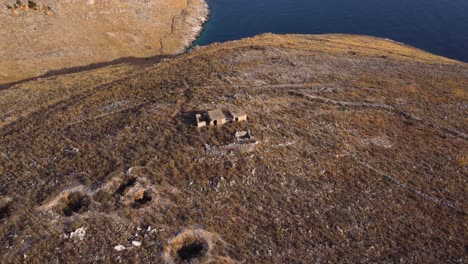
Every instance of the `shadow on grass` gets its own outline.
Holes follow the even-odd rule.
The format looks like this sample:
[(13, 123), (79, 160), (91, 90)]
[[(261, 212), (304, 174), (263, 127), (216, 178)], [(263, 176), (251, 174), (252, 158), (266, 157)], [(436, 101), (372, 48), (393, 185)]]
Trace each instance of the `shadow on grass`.
[(202, 115), (207, 112), (205, 111), (190, 111), (186, 112), (181, 112), (183, 113), (179, 114), (179, 117), (183, 124), (189, 126), (193, 126), (195, 129), (197, 125), (196, 119), (196, 115), (198, 114)]
[(90, 64), (82, 66), (79, 66), (54, 70), (49, 71), (42, 75), (8, 83), (0, 84), (0, 90), (8, 89), (13, 86), (37, 79), (46, 78), (63, 75), (92, 70), (108, 66), (116, 65), (120, 64), (143, 65), (149, 65), (161, 62), (161, 60), (175, 57), (178, 55), (157, 55), (155, 56), (142, 58), (134, 57), (125, 57), (116, 59), (111, 61), (95, 63)]

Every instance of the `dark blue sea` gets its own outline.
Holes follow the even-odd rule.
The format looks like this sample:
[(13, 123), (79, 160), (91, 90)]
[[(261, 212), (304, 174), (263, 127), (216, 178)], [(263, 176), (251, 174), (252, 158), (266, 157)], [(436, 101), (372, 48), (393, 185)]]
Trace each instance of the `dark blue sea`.
[(326, 33), (346, 33), (368, 35), (387, 38), (408, 44), (436, 54), (468, 62), (468, 0), (320, 0), (208, 0), (212, 14), (196, 44), (203, 45), (248, 37), (267, 32), (282, 33), (319, 34)]

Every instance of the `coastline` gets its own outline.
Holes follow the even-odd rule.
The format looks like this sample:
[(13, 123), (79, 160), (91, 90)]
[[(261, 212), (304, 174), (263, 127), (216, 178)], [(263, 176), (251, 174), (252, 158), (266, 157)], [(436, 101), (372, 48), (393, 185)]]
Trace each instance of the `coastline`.
[(179, 55), (187, 52), (200, 35), (204, 28), (204, 25), (209, 17), (209, 6), (205, 0), (188, 0), (186, 6), (181, 10), (179, 14), (175, 15), (172, 19), (171, 29), (169, 33), (161, 38), (160, 43), (159, 55)]
[(202, 33), (204, 29), (205, 24), (208, 22), (211, 15), (211, 11), (209, 7), (208, 2), (205, 0), (194, 0), (199, 2), (198, 16), (190, 21), (189, 20), (189, 25), (191, 21), (192, 23), (192, 29), (187, 39), (186, 45), (184, 49), (184, 53), (190, 50), (193, 46)]

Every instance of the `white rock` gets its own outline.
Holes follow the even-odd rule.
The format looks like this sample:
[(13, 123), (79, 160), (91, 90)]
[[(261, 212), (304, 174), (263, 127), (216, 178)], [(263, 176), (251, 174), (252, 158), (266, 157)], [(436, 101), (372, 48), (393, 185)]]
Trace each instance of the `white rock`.
[(121, 251), (127, 249), (125, 247), (119, 244), (115, 246), (114, 245), (114, 249), (117, 251)]
[(142, 243), (138, 241), (132, 241), (132, 245), (136, 247), (142, 246), (141, 245)]
[(72, 239), (76, 239), (83, 240), (86, 233), (86, 231), (84, 227), (81, 227), (79, 228), (73, 232), (71, 232), (69, 237)]

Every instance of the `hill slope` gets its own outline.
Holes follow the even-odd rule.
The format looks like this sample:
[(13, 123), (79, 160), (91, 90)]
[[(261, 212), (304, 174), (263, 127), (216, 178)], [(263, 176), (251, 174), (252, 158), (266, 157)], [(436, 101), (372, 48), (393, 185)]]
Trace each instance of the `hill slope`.
[[(339, 35), (268, 35), (195, 49), (189, 53), (156, 64), (134, 65), (126, 64), (21, 84), (0, 92), (0, 179), (1, 207), (0, 240), (3, 262), (24, 259), (43, 260), (106, 261), (180, 262), (193, 260), (221, 262), (271, 263), (316, 262), (460, 262), (466, 257), (465, 243), (468, 159), (467, 142), (468, 68), (466, 64), (436, 56), (398, 43), (370, 37)], [(241, 106), (249, 115), (247, 123), (228, 124), (221, 127), (196, 129), (193, 125), (195, 113), (217, 108), (228, 109)], [(253, 138), (242, 140), (235, 139), (234, 132), (250, 130)]]
[(66, 68), (82, 67), (97, 63), (101, 63), (125, 57), (145, 57), (159, 55), (180, 53), (193, 41), (198, 34), (208, 14), (208, 5), (202, 0), (153, 0), (149, 1), (137, 0), (124, 1), (110, 0), (102, 1), (88, 0), (84, 1), (72, 0), (54, 0), (22, 1), (22, 7), (15, 7), (16, 0), (0, 0), (0, 84), (7, 83), (37, 76)]

